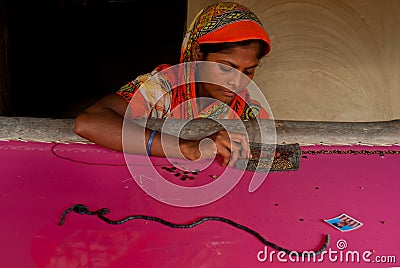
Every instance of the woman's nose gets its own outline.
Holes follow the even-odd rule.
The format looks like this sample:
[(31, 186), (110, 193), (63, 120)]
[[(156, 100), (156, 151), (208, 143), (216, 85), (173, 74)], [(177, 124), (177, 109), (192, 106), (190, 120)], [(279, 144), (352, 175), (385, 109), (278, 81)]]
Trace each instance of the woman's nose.
[(239, 71), (235, 69), (233, 69), (231, 73), (229, 75), (228, 85), (230, 90), (235, 91), (239, 90), (241, 87), (243, 81), (243, 77), (244, 75)]

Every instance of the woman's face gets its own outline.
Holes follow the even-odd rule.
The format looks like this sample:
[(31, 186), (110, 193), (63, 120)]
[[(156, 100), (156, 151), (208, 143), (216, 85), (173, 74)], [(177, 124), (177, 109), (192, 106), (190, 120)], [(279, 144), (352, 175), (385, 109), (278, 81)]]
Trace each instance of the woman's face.
[(247, 46), (241, 46), (227, 49), (217, 53), (209, 53), (202, 61), (214, 62), (219, 64), (199, 64), (196, 80), (199, 81), (206, 81), (209, 83), (202, 82), (197, 84), (198, 97), (207, 97), (216, 99), (227, 104), (229, 104), (240, 90), (245, 88), (254, 76), (256, 67), (258, 66), (260, 61), (257, 57), (258, 51), (258, 44), (252, 44)]

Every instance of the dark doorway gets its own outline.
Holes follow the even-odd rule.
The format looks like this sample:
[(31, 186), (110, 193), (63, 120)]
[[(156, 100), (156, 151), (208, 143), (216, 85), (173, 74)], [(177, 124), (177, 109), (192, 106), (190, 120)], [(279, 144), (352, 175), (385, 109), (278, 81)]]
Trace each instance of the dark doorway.
[(102, 97), (115, 91), (120, 87), (140, 74), (151, 71), (155, 66), (161, 63), (175, 64), (179, 62), (179, 53), (184, 30), (187, 4), (185, 0), (97, 0), (12, 0), (8, 2), (9, 18), (12, 116), (64, 118), (75, 118), (79, 112)]

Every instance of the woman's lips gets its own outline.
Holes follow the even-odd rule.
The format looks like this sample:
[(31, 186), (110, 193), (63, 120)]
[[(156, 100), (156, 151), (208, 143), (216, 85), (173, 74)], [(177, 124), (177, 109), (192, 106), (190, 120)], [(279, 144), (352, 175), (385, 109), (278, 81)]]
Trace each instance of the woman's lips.
[(227, 97), (232, 97), (236, 95), (236, 93), (232, 91), (228, 90), (229, 91), (223, 90), (223, 95)]

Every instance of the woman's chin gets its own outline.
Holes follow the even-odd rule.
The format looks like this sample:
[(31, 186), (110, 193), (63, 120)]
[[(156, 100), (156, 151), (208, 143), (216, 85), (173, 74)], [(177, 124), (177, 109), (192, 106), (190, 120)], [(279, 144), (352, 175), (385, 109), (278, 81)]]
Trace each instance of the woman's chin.
[(222, 102), (223, 102), (227, 104), (228, 104), (233, 100), (236, 95), (237, 94), (231, 91), (224, 91), (219, 97), (218, 99)]

